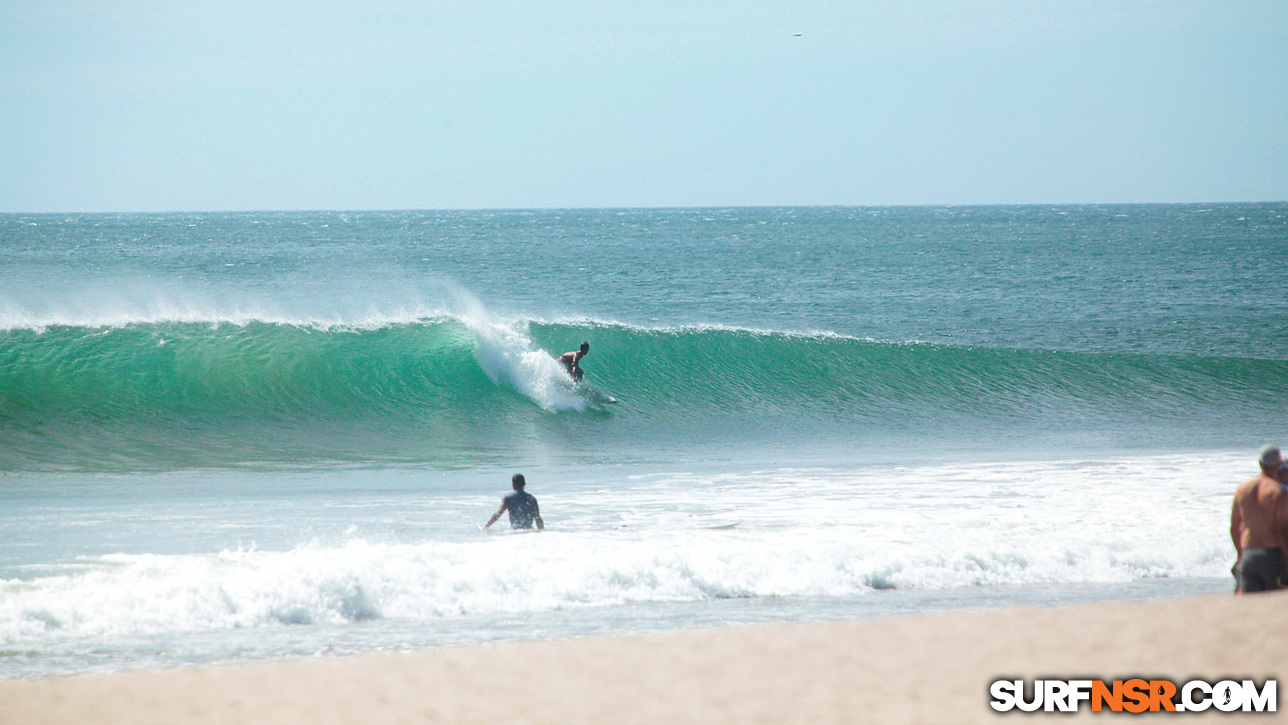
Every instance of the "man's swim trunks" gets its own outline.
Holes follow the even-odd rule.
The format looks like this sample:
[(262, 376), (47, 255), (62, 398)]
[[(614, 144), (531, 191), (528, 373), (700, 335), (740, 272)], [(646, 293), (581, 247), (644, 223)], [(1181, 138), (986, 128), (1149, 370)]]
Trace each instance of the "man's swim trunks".
[(1269, 547), (1267, 548), (1248, 548), (1243, 550), (1241, 559), (1237, 567), (1236, 575), (1241, 591), (1245, 593), (1275, 590), (1288, 587), (1288, 564), (1280, 547)]

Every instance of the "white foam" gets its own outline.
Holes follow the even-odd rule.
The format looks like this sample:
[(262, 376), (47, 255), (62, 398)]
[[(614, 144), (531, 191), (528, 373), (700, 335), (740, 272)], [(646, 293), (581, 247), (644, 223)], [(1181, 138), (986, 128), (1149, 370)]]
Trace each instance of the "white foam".
[[(476, 614), (550, 611), (633, 603), (690, 602), (733, 597), (857, 597), (887, 588), (937, 590), (976, 586), (1116, 582), (1161, 577), (1226, 577), (1234, 556), (1225, 532), (1230, 494), (1247, 465), (1239, 456), (979, 464), (956, 468), (786, 469), (732, 473), (650, 474), (606, 488), (570, 490), (542, 498), (549, 531), (530, 535), (469, 535), (397, 543), (356, 537), (337, 544), (308, 543), (283, 551), (235, 550), (199, 555), (115, 555), (80, 561), (63, 575), (0, 582), (0, 641), (11, 644), (59, 638), (352, 622), (367, 619), (422, 621)], [(709, 524), (733, 522), (734, 528), (710, 529)]]
[(494, 384), (505, 384), (548, 411), (584, 410), (588, 399), (576, 393), (574, 385), (558, 361), (550, 353), (537, 349), (526, 333), (527, 323), (517, 320), (507, 321), (489, 314), (480, 302), (463, 290), (457, 292), (460, 318), (472, 331), (476, 340), (475, 354), (480, 366)]

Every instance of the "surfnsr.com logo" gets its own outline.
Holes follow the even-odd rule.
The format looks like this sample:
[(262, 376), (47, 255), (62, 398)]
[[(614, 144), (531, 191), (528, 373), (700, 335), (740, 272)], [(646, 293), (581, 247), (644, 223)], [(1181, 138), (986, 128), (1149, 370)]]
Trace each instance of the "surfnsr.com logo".
[(1114, 681), (1083, 679), (1072, 680), (1037, 679), (1027, 689), (1022, 679), (998, 679), (990, 685), (991, 707), (1003, 713), (1017, 709), (1023, 712), (1073, 712), (1088, 704), (1093, 712), (1105, 711), (1134, 713), (1153, 712), (1201, 712), (1211, 708), (1223, 712), (1277, 712), (1277, 680), (1267, 679), (1259, 688), (1253, 680), (1223, 680), (1213, 684), (1200, 680), (1193, 680), (1179, 685), (1169, 680), (1134, 678)]

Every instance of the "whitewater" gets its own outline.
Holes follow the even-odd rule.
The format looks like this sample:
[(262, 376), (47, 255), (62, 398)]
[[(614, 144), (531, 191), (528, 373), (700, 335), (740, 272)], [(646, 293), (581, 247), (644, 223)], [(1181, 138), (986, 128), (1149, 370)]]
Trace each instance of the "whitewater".
[[(1243, 260), (1273, 258), (1288, 242), (1286, 204), (1164, 206), (0, 216), (0, 677), (20, 677), (772, 621), (807, 621), (936, 609), (1230, 591), (1229, 497), (1265, 441), (1283, 443), (1288, 381), (1288, 302)], [(549, 528), (539, 535), (480, 530), (516, 471), (526, 474)], [(572, 384), (554, 358), (588, 340), (587, 386)]]

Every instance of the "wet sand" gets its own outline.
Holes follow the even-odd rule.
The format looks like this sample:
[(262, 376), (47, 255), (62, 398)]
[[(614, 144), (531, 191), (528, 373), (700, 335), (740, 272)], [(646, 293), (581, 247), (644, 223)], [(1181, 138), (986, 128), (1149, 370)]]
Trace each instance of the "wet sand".
[[(997, 714), (989, 707), (989, 684), (997, 678), (1124, 679), (1135, 676), (1172, 681), (1279, 678), (1288, 670), (1288, 592), (1244, 597), (1207, 596), (1178, 600), (1100, 603), (1053, 609), (1015, 608), (814, 624), (788, 624), (592, 639), (530, 642), (336, 658), (0, 682), (0, 723), (8, 725), (119, 723), (129, 725), (220, 723), (271, 725), (434, 723), (620, 724), (625, 723), (967, 723), (991, 720), (1106, 720), (1231, 721), (1225, 713), (1120, 715), (1092, 712), (1084, 705), (1079, 714)], [(1235, 721), (1283, 722), (1282, 713), (1232, 716)]]

